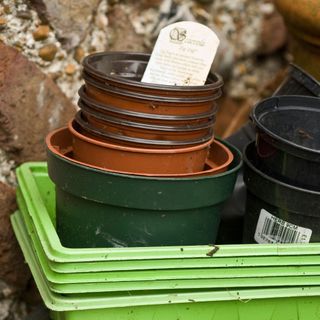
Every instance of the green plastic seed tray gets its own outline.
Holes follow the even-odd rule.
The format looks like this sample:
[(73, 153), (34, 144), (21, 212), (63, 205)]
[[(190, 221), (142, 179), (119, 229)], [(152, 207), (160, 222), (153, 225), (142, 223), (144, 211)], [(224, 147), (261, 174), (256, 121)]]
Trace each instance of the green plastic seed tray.
[[(239, 275), (229, 278), (233, 276), (235, 272), (230, 272), (227, 279), (211, 278), (201, 278), (201, 274), (198, 280), (194, 278), (182, 280), (165, 280), (159, 281), (156, 277), (147, 281), (126, 281), (118, 282), (110, 280), (106, 282), (106, 279), (110, 279), (104, 274), (102, 274), (102, 279), (97, 279), (97, 281), (102, 280), (102, 282), (92, 282), (92, 277), (88, 278), (88, 283), (82, 283), (81, 274), (76, 274), (70, 279), (67, 274), (60, 278), (48, 268), (43, 256), (38, 256), (40, 261), (40, 265), (49, 283), (49, 286), (52, 291), (65, 294), (76, 293), (128, 291), (172, 290), (213, 288), (252, 287), (261, 287), (261, 278), (252, 276), (249, 271), (246, 279), (239, 278)], [(320, 276), (304, 276), (309, 273), (303, 270), (298, 274), (293, 269), (294, 276), (289, 277), (270, 277), (264, 275), (263, 282), (264, 287), (271, 286), (286, 286), (309, 285), (320, 284)], [(21, 231), (24, 228), (22, 218), (17, 215), (16, 220)], [(25, 238), (29, 240), (26, 231), (23, 231)], [(208, 277), (210, 276), (210, 272), (208, 272)], [(279, 273), (283, 275), (283, 271)], [(152, 275), (149, 271), (149, 276)], [(120, 281), (125, 279), (119, 279)]]
[[(168, 270), (161, 273), (158, 269), (156, 273), (152, 272), (129, 272), (123, 273), (119, 272), (107, 273), (100, 272), (96, 274), (58, 274), (51, 270), (40, 243), (37, 239), (36, 234), (32, 228), (30, 216), (26, 221), (30, 231), (30, 235), (32, 239), (43, 270), (50, 283), (50, 287), (54, 292), (67, 293), (95, 292), (96, 289), (100, 292), (134, 290), (159, 290), (168, 289), (175, 290), (189, 288), (219, 288), (227, 286), (229, 287), (255, 287), (260, 286), (260, 281), (263, 276), (264, 286), (289, 286), (314, 283), (318, 283), (319, 279), (316, 275), (319, 274), (317, 267), (305, 268), (301, 267), (255, 268), (243, 268), (239, 269), (227, 267), (218, 271), (213, 269), (195, 270), (186, 269)], [(20, 206), (25, 217), (28, 218), (28, 214), (22, 200)], [(18, 200), (21, 196), (19, 190), (18, 192)]]
[[(214, 259), (194, 259), (190, 258), (186, 259), (170, 259), (170, 264), (166, 258), (162, 260), (130, 261), (123, 263), (123, 261), (99, 262), (94, 263), (94, 262), (87, 263), (83, 262), (77, 263), (56, 263), (51, 261), (46, 258), (46, 261), (52, 271), (59, 273), (78, 273), (89, 272), (138, 270), (148, 270), (194, 268), (223, 268), (246, 267), (273, 266), (292, 266), (315, 265), (320, 265), (320, 257), (311, 255), (312, 256), (273, 256), (272, 258), (260, 257), (246, 257), (236, 258), (230, 257)], [(31, 217), (28, 212), (25, 201), (22, 196), (21, 192), (18, 187), (17, 192), (17, 199), (19, 204), (20, 210), (23, 215), (28, 231), (33, 241), (38, 243), (35, 250), (40, 251), (44, 254), (39, 238), (35, 230)]]
[[(292, 266), (315, 265), (320, 262), (318, 257), (310, 256), (291, 256), (284, 256), (280, 257), (273, 257), (273, 263), (270, 264), (270, 260), (263, 257), (250, 257), (238, 259), (233, 258), (207, 259), (178, 259), (180, 260), (171, 259), (169, 265), (167, 260), (149, 260), (145, 262), (141, 261), (131, 261), (127, 263), (133, 264), (130, 270), (178, 269), (205, 268), (224, 268), (247, 267), (257, 267), (273, 265), (280, 266)], [(77, 273), (109, 271), (125, 271), (130, 269), (126, 262), (105, 262), (90, 263), (88, 268), (88, 263), (75, 263), (60, 264), (53, 263), (47, 259), (44, 252), (39, 239), (34, 229), (31, 218), (27, 211), (25, 203), (22, 197), (19, 188), (17, 191), (17, 197), (22, 215), (24, 216), (24, 221), (28, 230), (38, 256), (42, 262), (43, 268), (48, 268), (48, 272), (61, 273), (61, 268), (56, 268), (56, 266), (68, 266), (71, 268), (63, 268), (62, 273)], [(204, 286), (208, 286), (205, 280), (201, 280)], [(98, 267), (94, 268), (95, 264)]]
[(320, 244), (256, 245), (237, 245), (213, 246), (159, 247), (127, 248), (73, 249), (62, 247), (54, 227), (55, 215), (55, 209), (54, 186), (48, 177), (46, 163), (26, 163), (19, 167), (17, 171), (18, 180), (22, 195), (19, 199), (24, 201), (33, 224), (52, 270), (63, 273), (76, 272), (123, 270), (156, 269), (161, 268), (167, 269), (182, 268), (231, 267), (242, 266), (295, 265), (319, 265)]
[(59, 320), (96, 320), (109, 319), (125, 320), (129, 319), (136, 320), (162, 319), (171, 320), (183, 319), (188, 320), (198, 319), (207, 320), (221, 319), (236, 320), (255, 320), (259, 314), (259, 320), (294, 320), (303, 319), (314, 320), (318, 319), (320, 304), (320, 286), (306, 286), (302, 287), (240, 290), (241, 289), (232, 290), (226, 289), (197, 292), (150, 294), (141, 293), (136, 295), (125, 294), (119, 295), (95, 294), (67, 296), (54, 293), (50, 290), (32, 249), (28, 246), (29, 242), (19, 228), (16, 214), (11, 217), (13, 226), (18, 240), (34, 278), (45, 305), (51, 310), (52, 319)]
[[(70, 293), (97, 292), (144, 290), (160, 290), (167, 289), (169, 290), (210, 288), (239, 287), (254, 287), (261, 286), (260, 280), (263, 278), (264, 286), (289, 286), (320, 282), (319, 272), (318, 267), (297, 267), (249, 268), (241, 268), (195, 269), (184, 269), (157, 271), (152, 270), (144, 271), (112, 272), (61, 274), (53, 272), (49, 267), (45, 256), (39, 242), (37, 240), (32, 243), (40, 264), (40, 265), (48, 280), (52, 291), (62, 293)], [(31, 240), (26, 231), (20, 212), (16, 219), (20, 229), (26, 234), (25, 237), (31, 244)], [(31, 237), (36, 236), (32, 232)]]

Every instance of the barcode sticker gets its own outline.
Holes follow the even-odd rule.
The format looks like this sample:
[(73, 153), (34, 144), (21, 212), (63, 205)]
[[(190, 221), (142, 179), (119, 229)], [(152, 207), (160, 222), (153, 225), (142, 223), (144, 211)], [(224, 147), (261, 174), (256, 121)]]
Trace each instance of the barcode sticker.
[(254, 237), (255, 242), (262, 244), (265, 243), (309, 243), (312, 233), (311, 229), (301, 227), (285, 221), (271, 214), (264, 209), (261, 209)]

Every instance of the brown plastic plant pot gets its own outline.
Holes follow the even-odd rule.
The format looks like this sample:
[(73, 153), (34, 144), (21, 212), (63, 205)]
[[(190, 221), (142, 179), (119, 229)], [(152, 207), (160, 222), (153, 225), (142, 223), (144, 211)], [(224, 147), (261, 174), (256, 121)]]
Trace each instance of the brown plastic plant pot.
[(209, 176), (225, 172), (235, 157), (228, 147), (218, 140), (214, 139), (210, 147), (209, 154), (203, 170), (198, 172), (182, 174), (152, 174), (136, 172), (130, 172), (116, 170), (112, 170), (93, 165), (86, 164), (80, 161), (74, 159), (72, 144), (72, 136), (67, 127), (64, 127), (56, 130), (48, 135), (47, 142), (47, 146), (50, 150), (50, 151), (67, 160), (96, 169), (105, 170), (114, 173), (129, 175), (137, 175), (151, 177), (162, 177), (175, 178), (173, 177), (181, 178), (185, 177), (188, 178), (202, 176)]
[[(97, 128), (89, 123), (81, 113), (81, 111), (77, 113), (74, 120), (78, 128), (78, 132), (85, 136), (99, 141), (104, 142), (131, 147), (155, 149), (162, 149), (183, 148), (187, 147), (196, 146), (205, 142), (209, 141), (213, 136), (213, 129), (209, 130), (209, 131), (205, 136), (201, 136), (197, 138), (183, 139), (185, 140), (179, 139), (172, 140), (168, 139), (167, 140), (157, 139), (148, 139), (139, 137), (135, 137), (117, 132), (112, 132)], [(182, 131), (182, 135), (184, 134)]]
[(161, 96), (189, 97), (202, 96), (208, 96), (218, 91), (223, 85), (223, 81), (220, 75), (214, 73), (210, 73), (205, 84), (200, 86), (177, 86), (161, 85), (141, 82), (142, 77), (146, 68), (148, 62), (150, 58), (150, 54), (143, 53), (123, 52), (102, 52), (92, 54), (86, 57), (83, 62), (84, 72), (98, 81), (103, 85), (121, 88), (134, 92), (138, 92), (148, 94), (153, 94)]
[(85, 136), (78, 132), (75, 121), (69, 121), (68, 127), (72, 135), (72, 140), (73, 154), (75, 159), (84, 163), (104, 168), (135, 173), (139, 172), (149, 174), (178, 174), (198, 172), (203, 170), (205, 163), (213, 138), (207, 142), (199, 145), (185, 148), (161, 149), (155, 149), (135, 148), (98, 141)]
[(133, 93), (124, 89), (104, 87), (95, 82), (89, 81), (85, 78), (86, 86), (86, 92), (89, 97), (101, 103), (122, 109), (146, 113), (164, 115), (192, 115), (205, 113), (211, 111), (215, 100), (217, 100), (221, 95), (221, 90), (213, 95), (208, 97), (178, 98), (164, 97), (141, 94), (142, 93)]
[(112, 106), (97, 102), (86, 95), (86, 90), (84, 84), (78, 91), (80, 98), (77, 105), (81, 108), (86, 108), (94, 111), (100, 114), (112, 116), (123, 119), (131, 121), (156, 125), (167, 125), (169, 126), (174, 125), (180, 126), (201, 124), (212, 120), (216, 115), (218, 109), (216, 103), (213, 104), (211, 110), (207, 112), (198, 114), (184, 115), (163, 115), (147, 113), (137, 112), (120, 108), (117, 108)]
[(102, 131), (100, 132), (112, 133), (130, 137), (153, 140), (169, 141), (192, 140), (197, 139), (201, 139), (213, 134), (213, 130), (212, 127), (214, 122), (209, 123), (205, 128), (198, 129), (194, 130), (189, 129), (191, 128), (187, 127), (185, 128), (189, 130), (183, 131), (182, 128), (177, 128), (181, 130), (177, 130), (176, 132), (174, 127), (148, 125), (148, 127), (145, 125), (127, 121), (121, 121), (117, 124), (115, 119), (109, 119), (109, 121), (106, 119), (102, 121), (100, 119), (93, 116), (82, 111), (79, 117), (88, 122), (87, 123), (92, 126)]
[(77, 117), (81, 118), (89, 124), (90, 126), (107, 133), (114, 133), (122, 135), (146, 139), (163, 140), (191, 140), (205, 137), (212, 133), (215, 120), (214, 118), (209, 122), (203, 124), (180, 126), (154, 125), (120, 119), (119, 118), (100, 114), (83, 106), (79, 112)]

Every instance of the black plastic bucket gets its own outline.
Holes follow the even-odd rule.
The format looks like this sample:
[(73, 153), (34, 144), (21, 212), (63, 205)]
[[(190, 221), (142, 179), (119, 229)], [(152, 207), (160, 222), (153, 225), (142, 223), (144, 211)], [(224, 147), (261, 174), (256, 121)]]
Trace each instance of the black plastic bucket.
[(273, 175), (282, 181), (305, 188), (310, 188), (320, 191), (320, 98), (300, 96), (282, 96), (280, 97), (273, 97), (265, 100), (256, 105), (252, 113), (252, 119), (256, 127), (257, 133), (257, 150), (260, 162), (263, 169), (266, 173)]
[(288, 95), (294, 95), (315, 96), (320, 97), (320, 83), (313, 77), (304, 70), (296, 65), (291, 64), (288, 74), (286, 78), (273, 95), (275, 96)]
[[(259, 159), (256, 152), (254, 141), (245, 148), (243, 157), (244, 161), (244, 179), (247, 189), (246, 211), (244, 225), (244, 232), (243, 239), (245, 243), (259, 242), (254, 239), (265, 240), (259, 243), (272, 243), (273, 241), (282, 243), (297, 242), (308, 242), (308, 236), (311, 232), (311, 237), (310, 242), (320, 242), (320, 192), (310, 190), (296, 187), (282, 182), (264, 173), (259, 166)], [(304, 230), (309, 228), (312, 232)], [(303, 239), (305, 241), (293, 241)]]

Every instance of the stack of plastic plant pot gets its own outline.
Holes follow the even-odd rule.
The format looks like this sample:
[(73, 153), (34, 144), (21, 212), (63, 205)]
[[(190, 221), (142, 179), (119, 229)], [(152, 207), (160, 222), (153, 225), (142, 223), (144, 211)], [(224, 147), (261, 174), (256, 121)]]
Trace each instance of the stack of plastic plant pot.
[(287, 78), (277, 91), (274, 96), (257, 104), (252, 113), (252, 119), (256, 129), (257, 137), (256, 141), (248, 145), (244, 153), (244, 179), (248, 190), (246, 210), (244, 238), (245, 242), (274, 243), (310, 242), (318, 242), (320, 238), (320, 134), (319, 126), (320, 118), (320, 84), (300, 68), (292, 66)]
[(214, 137), (213, 127), (217, 110), (216, 99), (220, 97), (223, 81), (219, 75), (209, 74), (206, 84), (198, 86), (180, 86), (158, 85), (140, 82), (150, 56), (142, 53), (106, 52), (85, 57), (83, 75), (86, 84), (79, 89), (79, 110), (66, 128), (61, 128), (47, 135), (48, 165), (49, 176), (56, 185), (57, 232), (63, 245), (70, 247), (126, 247), (172, 245), (201, 245), (215, 242), (219, 226), (221, 209), (232, 193), (241, 161), (238, 150)]
[(229, 319), (255, 319), (258, 313), (268, 320), (317, 319), (318, 315), (320, 289), (319, 244), (310, 244), (303, 246), (296, 244), (270, 245), (223, 245), (177, 246), (120, 248), (68, 248), (62, 245), (55, 228), (55, 188), (48, 176), (46, 163), (25, 163), (17, 169), (18, 184), (17, 197), (19, 209), (11, 218), (15, 233), (44, 302), (51, 311), (52, 319), (105, 319), (109, 318), (126, 319), (178, 319), (211, 319), (215, 317)]
[(85, 58), (83, 64), (83, 77), (86, 83), (79, 91), (79, 105), (80, 109), (73, 122), (68, 126), (73, 137), (73, 153), (75, 159), (92, 165), (100, 166), (108, 170), (118, 170), (131, 173), (160, 174), (180, 174), (199, 173), (204, 169), (208, 152), (214, 136), (213, 128), (217, 110), (216, 100), (221, 96), (221, 88), (223, 84), (221, 77), (215, 74), (210, 74), (206, 84), (199, 86), (179, 86), (157, 85), (141, 82), (142, 75), (150, 57), (149, 54), (121, 52), (106, 52), (91, 55)]

